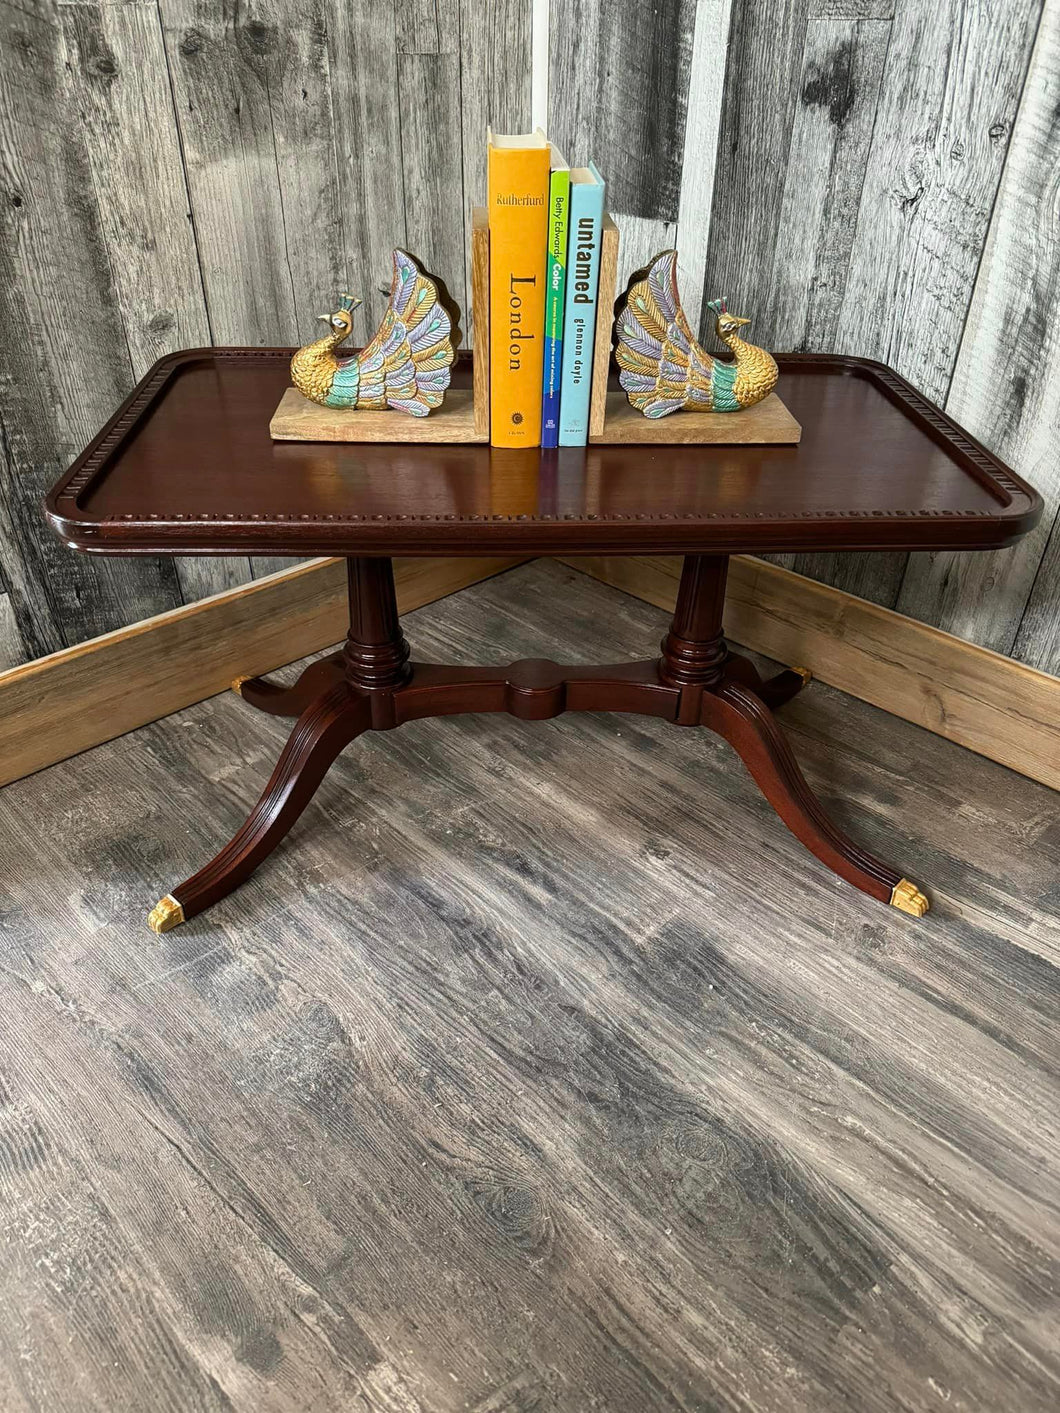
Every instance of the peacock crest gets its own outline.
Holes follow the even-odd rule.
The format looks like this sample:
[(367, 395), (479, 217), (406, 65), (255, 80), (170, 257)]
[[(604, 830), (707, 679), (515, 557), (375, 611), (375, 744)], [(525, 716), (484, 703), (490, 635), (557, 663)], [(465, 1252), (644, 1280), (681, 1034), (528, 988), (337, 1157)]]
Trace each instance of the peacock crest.
[(400, 249), (393, 250), (393, 276), (387, 310), (373, 339), (359, 352), (341, 358), (336, 352), (352, 331), (352, 314), (361, 301), (352, 295), (341, 295), (339, 310), (319, 317), (330, 325), (326, 336), (299, 349), (290, 363), (293, 383), (306, 398), (329, 407), (385, 410), (389, 407), (422, 417), (441, 404), (449, 384), (459, 333), (453, 331), (457, 310), (449, 308), (440, 295), (438, 283), (411, 255)]
[(615, 322), (616, 358), (621, 370), (619, 380), (632, 405), (652, 419), (680, 410), (725, 412), (738, 411), (762, 400), (773, 390), (779, 374), (771, 354), (744, 341), (737, 332), (751, 321), (729, 313), (724, 300), (710, 301), (707, 307), (714, 313), (716, 335), (734, 354), (731, 362), (712, 358), (695, 339), (681, 305), (677, 283), (677, 250), (667, 250), (655, 256), (649, 266), (633, 275), (624, 299), (620, 302)]

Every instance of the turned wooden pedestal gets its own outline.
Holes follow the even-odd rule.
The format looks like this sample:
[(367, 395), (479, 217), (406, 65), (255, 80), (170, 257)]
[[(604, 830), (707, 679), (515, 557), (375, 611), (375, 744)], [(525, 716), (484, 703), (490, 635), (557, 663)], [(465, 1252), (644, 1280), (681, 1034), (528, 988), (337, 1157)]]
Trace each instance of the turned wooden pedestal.
[(350, 630), (342, 650), (309, 666), (291, 687), (279, 687), (261, 678), (240, 678), (233, 685), (250, 705), (273, 714), (299, 718), (269, 782), (244, 825), (210, 863), (168, 893), (149, 915), (154, 931), (166, 931), (219, 901), (252, 874), (298, 819), (341, 749), (367, 730), (390, 730), (412, 720), (463, 713), (505, 712), (523, 720), (546, 720), (569, 710), (647, 713), (683, 726), (705, 726), (723, 736), (736, 750), (770, 803), (800, 841), (839, 875), (873, 897), (919, 916), (928, 910), (927, 898), (894, 868), (871, 857), (831, 822), (804, 778), (772, 713), (809, 681), (809, 672), (788, 669), (764, 682), (750, 660), (727, 649), (721, 626), (728, 556), (686, 556), (674, 618), (657, 659), (600, 666), (564, 666), (545, 659), (525, 659), (506, 666), (465, 667), (413, 662), (400, 626), (390, 558), (349, 558)]

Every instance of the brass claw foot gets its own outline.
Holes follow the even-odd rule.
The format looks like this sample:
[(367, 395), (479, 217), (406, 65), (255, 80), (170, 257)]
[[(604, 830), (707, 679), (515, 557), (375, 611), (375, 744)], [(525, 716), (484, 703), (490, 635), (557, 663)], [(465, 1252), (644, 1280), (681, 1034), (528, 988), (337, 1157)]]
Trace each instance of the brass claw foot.
[(802, 666), (791, 666), (788, 670), (798, 675), (802, 680), (804, 686), (809, 684), (813, 679), (813, 674), (811, 670)]
[(254, 679), (251, 674), (236, 676), (231, 683), (231, 690), (238, 695), (242, 696), (242, 687), (244, 683)]
[(922, 917), (928, 912), (930, 904), (926, 895), (921, 891), (909, 880), (902, 878), (893, 888), (890, 900), (890, 905), (915, 917)]
[(172, 895), (166, 894), (156, 905), (148, 915), (148, 925), (157, 934), (162, 934), (182, 924), (185, 920), (183, 907)]

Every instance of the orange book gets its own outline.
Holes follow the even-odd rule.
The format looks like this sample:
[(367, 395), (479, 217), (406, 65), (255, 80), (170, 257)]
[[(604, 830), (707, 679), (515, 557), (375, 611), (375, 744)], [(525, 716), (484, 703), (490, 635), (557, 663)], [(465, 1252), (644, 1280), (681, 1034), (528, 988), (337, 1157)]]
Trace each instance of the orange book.
[(506, 447), (534, 447), (541, 444), (541, 421), (550, 149), (543, 132), (538, 128), (533, 134), (504, 136), (488, 132), (488, 203), (490, 266), (490, 386), (491, 444)]

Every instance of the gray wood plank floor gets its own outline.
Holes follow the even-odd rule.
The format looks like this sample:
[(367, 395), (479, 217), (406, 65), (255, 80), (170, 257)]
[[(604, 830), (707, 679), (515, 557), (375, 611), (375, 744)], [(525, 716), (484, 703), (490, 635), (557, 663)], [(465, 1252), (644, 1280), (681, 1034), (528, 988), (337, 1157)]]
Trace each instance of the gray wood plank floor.
[[(649, 719), (585, 716), (528, 725), (497, 716), (426, 722), (360, 740), (342, 757), (290, 839), (246, 888), (204, 916), (158, 940), (144, 929), (145, 908), (222, 844), (254, 800), (289, 728), (226, 694), (6, 789), (0, 824), (0, 1408), (21, 1410), (381, 1410), (385, 1413), (524, 1413), (528, 1410), (1047, 1410), (1058, 1401), (1058, 1000), (1060, 837), (1055, 793), (816, 683), (783, 714), (809, 778), (859, 838), (932, 890), (936, 909), (921, 923), (871, 902), (831, 876), (786, 833), (723, 743)], [(409, 616), (405, 629), (421, 657), (605, 659), (650, 654), (665, 624), (658, 610), (542, 560)]]

